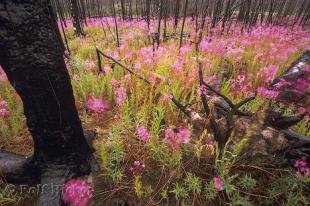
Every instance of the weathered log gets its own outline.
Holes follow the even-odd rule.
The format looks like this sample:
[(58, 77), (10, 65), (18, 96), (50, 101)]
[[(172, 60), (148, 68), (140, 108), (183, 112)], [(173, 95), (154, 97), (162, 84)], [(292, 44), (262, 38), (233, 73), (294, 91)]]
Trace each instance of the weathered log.
[[(294, 62), (291, 65), (283, 74), (278, 77), (270, 84), (269, 89), (279, 90), (279, 95), (277, 96), (277, 100), (286, 103), (308, 104), (310, 100), (309, 97), (309, 89), (302, 89), (298, 88), (299, 84), (304, 84), (304, 82), (307, 82), (310, 77), (309, 69), (308, 71), (310, 60), (310, 51), (305, 51), (303, 55)], [(282, 81), (285, 84), (279, 87), (281, 88), (277, 88), (277, 84), (281, 84)]]

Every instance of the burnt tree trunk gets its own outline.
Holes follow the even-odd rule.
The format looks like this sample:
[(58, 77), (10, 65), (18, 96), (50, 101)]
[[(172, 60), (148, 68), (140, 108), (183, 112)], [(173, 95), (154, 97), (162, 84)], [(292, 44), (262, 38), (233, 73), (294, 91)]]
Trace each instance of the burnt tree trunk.
[(82, 26), (80, 21), (79, 8), (76, 0), (70, 0), (71, 15), (72, 17), (73, 25), (75, 30), (75, 34), (78, 36), (83, 36), (85, 35), (83, 31)]
[(0, 169), (3, 174), (17, 178), (22, 178), (30, 173), (41, 176), (41, 184), (51, 185), (45, 192), (41, 194), (38, 200), (38, 205), (61, 205), (60, 192), (55, 194), (52, 190), (52, 184), (62, 184), (67, 180), (73, 177), (89, 174), (91, 170), (92, 152), (84, 136), (82, 126), (76, 108), (69, 76), (63, 57), (62, 49), (57, 34), (54, 22), (55, 20), (52, 16), (50, 2), (47, 0), (27, 0), (21, 1), (5, 0), (0, 2), (0, 63), (8, 77), (9, 81), (21, 98), (24, 106), (24, 111), (27, 121), (27, 125), (34, 141), (34, 153), (31, 158), (17, 157), (10, 158), (10, 155), (0, 151)]

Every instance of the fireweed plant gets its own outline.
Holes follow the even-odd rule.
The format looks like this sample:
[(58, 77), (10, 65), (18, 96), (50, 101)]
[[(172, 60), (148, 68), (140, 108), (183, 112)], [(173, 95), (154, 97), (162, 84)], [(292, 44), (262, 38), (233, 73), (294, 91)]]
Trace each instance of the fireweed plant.
[[(135, 205), (142, 203), (148, 205), (257, 205), (309, 205), (309, 167), (301, 156), (290, 168), (287, 164), (281, 165), (266, 161), (262, 158), (246, 160), (244, 154), (253, 139), (262, 129), (263, 112), (271, 105), (282, 110), (286, 114), (309, 113), (309, 106), (305, 104), (283, 104), (276, 99), (282, 86), (290, 83), (281, 81), (273, 90), (267, 86), (305, 51), (310, 49), (310, 32), (297, 26), (293, 29), (279, 26), (256, 26), (248, 33), (242, 33), (238, 25), (227, 34), (221, 34), (221, 27), (215, 28), (212, 35), (203, 30), (203, 38), (199, 45), (199, 52), (191, 41), (196, 34), (194, 26), (189, 17), (185, 22), (184, 33), (189, 34), (190, 38), (185, 40), (179, 51), (178, 39), (167, 39), (157, 47), (153, 48), (151, 35), (156, 29), (157, 21), (151, 21), (149, 31), (144, 21), (130, 21), (118, 19), (119, 33), (121, 39), (119, 48), (115, 45), (114, 34), (106, 32), (103, 36), (102, 24), (113, 25), (114, 18), (88, 19), (88, 25), (85, 29), (86, 37), (74, 37), (71, 21), (67, 22), (68, 28), (67, 35), (71, 52), (70, 59), (65, 59), (70, 74), (78, 109), (85, 128), (96, 130), (98, 137), (97, 151), (102, 169), (98, 182), (95, 182), (94, 200), (107, 201), (121, 197)], [(211, 85), (223, 77), (220, 92), (236, 103), (256, 93), (256, 98), (243, 106), (242, 109), (252, 112), (257, 120), (235, 125), (246, 128), (244, 133), (233, 131), (222, 151), (206, 129), (202, 132), (198, 132), (187, 119), (186, 115), (171, 102), (172, 97), (198, 111), (204, 111), (200, 101), (200, 95), (209, 90), (199, 85), (197, 58), (203, 64), (203, 80)], [(21, 102), (10, 87), (2, 70), (0, 70), (0, 142), (3, 147), (15, 138), (19, 138), (23, 135), (25, 126)], [(149, 84), (129, 73), (112, 61), (102, 57), (101, 68), (98, 67), (95, 45), (107, 54), (130, 68), (137, 74), (148, 80)], [(309, 137), (309, 114), (292, 129)], [(295, 90), (300, 93), (309, 92), (310, 78), (297, 80)], [(167, 32), (173, 33), (173, 20), (167, 19)], [(214, 96), (208, 104), (212, 108), (218, 97)], [(70, 195), (66, 200), (73, 201)]]

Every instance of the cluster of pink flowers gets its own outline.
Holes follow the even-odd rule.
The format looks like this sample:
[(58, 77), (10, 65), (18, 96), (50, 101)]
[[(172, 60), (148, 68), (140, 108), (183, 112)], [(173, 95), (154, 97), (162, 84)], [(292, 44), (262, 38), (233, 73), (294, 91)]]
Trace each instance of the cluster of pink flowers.
[(206, 94), (207, 92), (208, 91), (206, 86), (202, 85), (203, 86), (199, 86), (197, 90), (197, 95), (200, 96), (203, 94)]
[(219, 191), (223, 191), (224, 189), (224, 183), (220, 177), (214, 177), (213, 179), (213, 183), (216, 190)]
[(172, 149), (173, 153), (175, 153), (179, 148), (181, 144), (188, 143), (190, 140), (191, 133), (187, 128), (183, 127), (178, 127), (180, 128), (167, 128), (165, 131), (165, 136), (164, 141), (168, 144), (169, 144)]
[(109, 64), (105, 64), (103, 67), (103, 69), (101, 69), (105, 72), (104, 73), (108, 74), (107, 73), (111, 72), (112, 69), (110, 65)]
[(231, 80), (230, 91), (233, 94), (231, 95), (237, 96), (241, 94), (243, 94), (248, 95), (252, 93), (252, 86), (250, 82), (248, 80), (246, 73), (242, 72), (242, 73), (238, 75), (235, 79)]
[(171, 101), (171, 100), (173, 97), (174, 96), (170, 93), (169, 93), (163, 96), (163, 98), (164, 101)]
[(265, 67), (258, 72), (257, 77), (258, 78), (263, 82), (266, 83), (271, 83), (272, 81), (275, 77), (277, 70), (278, 72), (279, 67), (276, 65), (272, 65)]
[(95, 68), (96, 66), (96, 64), (92, 61), (88, 61), (88, 59), (85, 63), (85, 65), (86, 69), (90, 69), (91, 70)]
[(0, 118), (5, 118), (9, 116), (10, 114), (8, 109), (7, 102), (3, 100), (1, 101), (0, 102)]
[(307, 157), (304, 156), (299, 159), (295, 160), (294, 166), (297, 171), (296, 174), (298, 176), (305, 176), (310, 177), (310, 168), (307, 161)]
[(176, 71), (180, 73), (183, 71), (183, 64), (182, 59), (178, 58), (180, 59), (178, 59), (173, 63), (172, 68)]
[(92, 113), (103, 113), (109, 110), (110, 108), (110, 103), (106, 100), (102, 98), (96, 98), (92, 96), (90, 96), (87, 101), (86, 106), (89, 112), (90, 111)]
[(130, 168), (130, 170), (133, 174), (137, 174), (142, 171), (145, 167), (145, 165), (138, 160), (136, 160)]
[(275, 99), (279, 94), (279, 92), (277, 91), (268, 89), (264, 87), (258, 87), (257, 90), (258, 95), (265, 98), (271, 99)]
[(190, 53), (191, 48), (192, 47), (188, 44), (183, 45), (180, 49), (180, 55), (186, 55), (189, 51)]
[(114, 93), (115, 93), (116, 99), (116, 104), (120, 106), (121, 105), (125, 102), (127, 98), (127, 94), (126, 89), (122, 86), (121, 86), (117, 88)]
[(79, 76), (76, 74), (75, 73), (72, 77), (73, 80), (78, 81), (80, 80), (80, 76)]
[(295, 90), (296, 94), (304, 94), (308, 92), (310, 92), (310, 75), (307, 76), (309, 77), (302, 77), (298, 78), (296, 83), (295, 86)]
[[(111, 84), (112, 86), (114, 91), (114, 95), (116, 98), (115, 100), (117, 105), (119, 106), (123, 104), (126, 101), (127, 97), (127, 92), (125, 88), (126, 87), (123, 87), (119, 81), (113, 78), (111, 80)], [(128, 81), (132, 78), (131, 77), (130, 75), (126, 75), (126, 76), (125, 80)]]
[(209, 41), (205, 39), (201, 41), (200, 44), (200, 49), (203, 51), (207, 51), (210, 47)]
[(278, 90), (279, 90), (291, 85), (291, 83), (283, 79), (279, 79), (281, 80), (273, 86)]
[(150, 135), (147, 129), (147, 128), (141, 126), (137, 128), (137, 135), (141, 141), (147, 142), (150, 138)]
[(67, 205), (71, 206), (87, 206), (90, 202), (93, 195), (94, 190), (93, 189), (87, 182), (79, 178), (75, 178), (77, 179), (72, 179), (67, 182), (64, 186), (62, 192), (62, 198)]

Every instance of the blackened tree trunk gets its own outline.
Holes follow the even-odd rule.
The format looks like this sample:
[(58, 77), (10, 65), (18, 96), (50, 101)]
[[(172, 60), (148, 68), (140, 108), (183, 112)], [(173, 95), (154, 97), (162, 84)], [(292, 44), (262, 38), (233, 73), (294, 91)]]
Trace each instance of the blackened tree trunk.
[(71, 16), (72, 16), (73, 24), (75, 30), (75, 34), (78, 36), (83, 36), (86, 34), (84, 34), (80, 19), (80, 14), (78, 5), (76, 0), (70, 0)]
[(125, 20), (126, 16), (126, 12), (124, 2), (124, 0), (120, 0), (121, 6), (122, 19)]
[(45, 192), (41, 194), (38, 201), (38, 205), (61, 205), (60, 193), (53, 191), (52, 184), (62, 184), (70, 178), (83, 175), (90, 173), (92, 156), (90, 148), (84, 136), (80, 120), (76, 109), (70, 80), (63, 57), (61, 45), (57, 36), (54, 20), (51, 13), (51, 7), (48, 0), (26, 0), (22, 1), (2, 0), (0, 4), (0, 63), (8, 77), (9, 81), (21, 98), (24, 106), (24, 111), (27, 121), (27, 125), (34, 141), (34, 153), (32, 158), (13, 157), (17, 160), (12, 162), (10, 155), (4, 155), (0, 151), (0, 169), (4, 175), (10, 175), (9, 173), (19, 172), (21, 178), (29, 173), (41, 176), (41, 184), (51, 185)]
[(178, 25), (179, 16), (180, 4), (181, 3), (180, 0), (176, 0), (175, 9), (174, 17), (175, 15), (174, 20), (174, 28), (176, 29)]
[(181, 29), (180, 38), (179, 51), (180, 53), (180, 48), (182, 47), (183, 37), (183, 33), (186, 19), (187, 13), (188, 0), (185, 0), (184, 10), (183, 17), (182, 25)]

